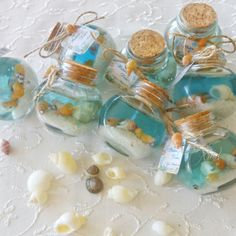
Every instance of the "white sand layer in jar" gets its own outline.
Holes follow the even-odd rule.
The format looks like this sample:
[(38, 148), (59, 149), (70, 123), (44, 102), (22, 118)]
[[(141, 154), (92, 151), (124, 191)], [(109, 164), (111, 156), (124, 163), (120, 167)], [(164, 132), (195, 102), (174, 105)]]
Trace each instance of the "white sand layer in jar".
[(152, 147), (148, 144), (143, 143), (139, 138), (137, 138), (135, 134), (125, 129), (116, 127), (106, 126), (102, 126), (99, 128), (99, 132), (105, 139), (110, 145), (121, 152), (126, 154), (133, 158), (138, 159), (150, 156), (152, 152)]

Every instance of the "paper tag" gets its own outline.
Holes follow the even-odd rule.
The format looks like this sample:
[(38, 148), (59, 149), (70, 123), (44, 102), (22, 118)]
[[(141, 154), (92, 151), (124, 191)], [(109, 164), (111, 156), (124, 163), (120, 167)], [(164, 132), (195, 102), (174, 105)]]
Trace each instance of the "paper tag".
[(99, 32), (98, 31), (85, 26), (81, 26), (76, 33), (72, 38), (70, 44), (71, 42), (71, 47), (73, 47), (74, 51), (78, 54), (84, 54), (91, 46), (99, 36)]
[(189, 53), (190, 53), (194, 52), (197, 47), (198, 49), (198, 45), (196, 41), (191, 40), (187, 39), (184, 42), (184, 39), (180, 38), (178, 39), (176, 39), (175, 48), (177, 55), (177, 56), (182, 57), (184, 56), (184, 52), (188, 54)]
[(184, 145), (178, 148), (175, 147), (170, 139), (169, 139), (166, 144), (164, 148), (163, 153), (161, 156), (158, 169), (159, 168), (163, 171), (173, 174), (178, 174), (182, 160), (184, 151)]
[(132, 87), (137, 81), (139, 79), (137, 75), (133, 72), (132, 72), (129, 77), (127, 74), (126, 65), (122, 62), (118, 61), (117, 59), (113, 59), (108, 69), (108, 80), (110, 80), (110, 81), (118, 84), (123, 87)]

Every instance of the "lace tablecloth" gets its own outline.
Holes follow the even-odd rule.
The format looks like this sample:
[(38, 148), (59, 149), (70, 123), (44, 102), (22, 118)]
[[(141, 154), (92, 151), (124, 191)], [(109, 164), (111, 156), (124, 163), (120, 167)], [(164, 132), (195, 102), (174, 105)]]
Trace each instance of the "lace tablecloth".
[[(68, 211), (75, 210), (82, 214), (87, 215), (88, 221), (85, 226), (73, 235), (96, 236), (103, 235), (104, 227), (111, 226), (118, 235), (130, 236), (135, 235), (156, 235), (150, 227), (155, 220), (165, 220), (175, 228), (181, 236), (206, 236), (210, 235), (219, 236), (236, 236), (236, 190), (235, 186), (216, 194), (204, 196), (200, 196), (174, 183), (166, 187), (156, 187), (153, 182), (153, 174), (155, 170), (153, 158), (135, 162), (113, 152), (100, 141), (96, 131), (96, 124), (92, 124), (88, 133), (83, 133), (79, 138), (71, 138), (49, 133), (37, 119), (33, 112), (29, 117), (18, 122), (0, 122), (0, 138), (9, 139), (12, 145), (12, 155), (0, 157), (0, 236), (45, 236), (54, 235), (52, 228), (53, 224), (61, 214)], [(114, 37), (119, 49), (124, 46), (131, 33), (146, 27), (163, 32), (168, 21), (175, 16), (184, 3), (190, 2), (183, 0), (79, 0), (0, 0), (0, 47), (7, 47), (11, 49), (10, 56), (22, 57), (25, 53), (41, 44), (47, 37), (51, 29), (57, 21), (64, 22), (73, 22), (78, 15), (87, 10), (92, 10), (107, 16), (105, 20), (99, 21), (98, 25), (106, 28)], [(85, 187), (84, 169), (92, 162), (90, 155), (102, 150), (108, 150), (112, 152), (114, 157), (113, 165), (119, 164), (125, 166), (129, 176), (120, 183), (131, 186), (139, 191), (138, 195), (132, 203), (121, 205), (107, 199), (107, 190), (117, 182), (108, 180), (101, 174), (104, 180), (105, 188), (101, 194), (95, 195), (88, 193)], [(55, 176), (48, 203), (42, 208), (27, 206), (28, 196), (26, 183), (29, 175), (36, 169), (44, 169), (50, 171)], [(219, 21), (224, 32), (232, 36), (236, 34), (236, 0), (210, 0), (204, 1), (213, 5), (219, 15)], [(48, 159), (49, 153), (63, 150), (72, 151), (79, 164), (78, 174), (69, 176), (61, 173)], [(50, 59), (43, 60), (35, 54), (26, 59), (37, 72), (40, 78), (47, 67), (54, 60)], [(225, 121), (226, 126), (231, 125), (235, 132), (235, 113)], [(107, 89), (104, 96), (115, 92)]]

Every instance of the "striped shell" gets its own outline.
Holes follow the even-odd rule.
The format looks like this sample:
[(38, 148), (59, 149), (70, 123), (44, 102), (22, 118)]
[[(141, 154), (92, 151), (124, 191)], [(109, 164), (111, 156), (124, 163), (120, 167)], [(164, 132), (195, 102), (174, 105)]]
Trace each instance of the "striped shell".
[(1, 143), (1, 152), (5, 154), (5, 155), (9, 155), (10, 153), (10, 149), (11, 149), (9, 141), (8, 141), (4, 139), (3, 139)]

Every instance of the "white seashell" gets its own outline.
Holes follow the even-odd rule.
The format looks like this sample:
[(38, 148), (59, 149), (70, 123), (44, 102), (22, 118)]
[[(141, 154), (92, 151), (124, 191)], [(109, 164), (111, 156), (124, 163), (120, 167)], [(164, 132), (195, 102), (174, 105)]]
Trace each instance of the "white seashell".
[(158, 169), (154, 177), (154, 181), (155, 185), (160, 186), (162, 186), (168, 183), (172, 180), (173, 175), (169, 173), (163, 171), (159, 169), (159, 171)]
[(92, 158), (97, 165), (107, 165), (111, 163), (112, 161), (112, 157), (110, 153), (106, 152), (100, 152), (92, 156)]
[(104, 236), (115, 236), (118, 234), (115, 234), (115, 233), (111, 227), (106, 227), (108, 228), (105, 228), (103, 235)]
[(73, 174), (78, 171), (78, 166), (77, 162), (73, 159), (72, 155), (68, 152), (59, 152), (57, 153), (53, 153), (49, 154), (49, 159), (63, 172), (67, 174)]
[(87, 220), (86, 217), (82, 216), (77, 213), (73, 212), (66, 212), (68, 213), (64, 213), (54, 224), (54, 231), (58, 234), (67, 235), (78, 230), (79, 229), (85, 224)]
[(126, 174), (123, 168), (121, 167), (119, 167), (115, 166), (117, 167), (112, 167), (107, 169), (105, 173), (108, 178), (116, 180), (123, 179), (126, 177)]
[(48, 199), (48, 193), (43, 191), (36, 191), (32, 193), (29, 200), (29, 203), (37, 204), (42, 205), (46, 203)]
[(224, 100), (235, 100), (235, 97), (230, 87), (229, 87), (225, 85), (217, 85), (215, 86), (214, 86), (210, 89), (209, 94), (214, 98)]
[(113, 200), (118, 203), (126, 203), (132, 201), (136, 196), (138, 192), (136, 190), (132, 190), (123, 186), (119, 185), (114, 185), (108, 192), (108, 198)]
[(152, 225), (152, 230), (156, 232), (157, 234), (158, 235), (163, 236), (167, 236), (171, 234), (175, 231), (174, 228), (173, 229), (170, 225), (163, 221), (155, 221)]
[(38, 170), (36, 171), (35, 171), (28, 177), (27, 184), (28, 191), (32, 193), (35, 192), (45, 192), (49, 190), (51, 185), (52, 179), (53, 179), (51, 174), (46, 171), (42, 170)]

